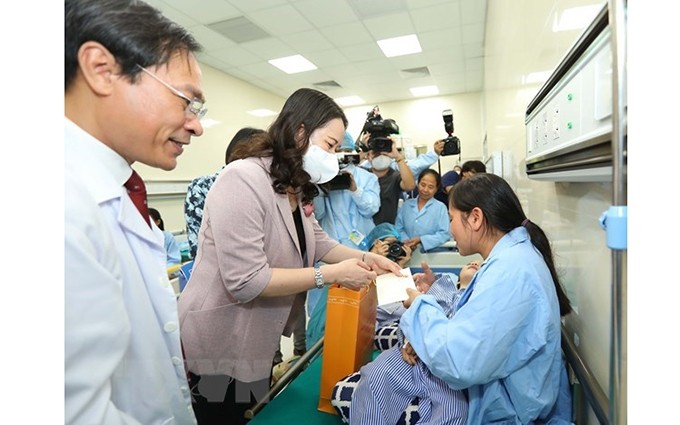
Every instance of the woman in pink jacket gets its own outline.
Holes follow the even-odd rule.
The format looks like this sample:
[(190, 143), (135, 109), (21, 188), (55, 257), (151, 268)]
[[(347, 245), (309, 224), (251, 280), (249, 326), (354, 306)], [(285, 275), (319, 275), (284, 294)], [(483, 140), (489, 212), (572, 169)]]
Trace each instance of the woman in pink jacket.
[[(305, 311), (297, 307), (307, 290), (335, 282), (354, 290), (367, 285), (379, 274), (388, 271), (398, 272), (400, 266), (384, 257), (349, 248), (333, 240), (322, 230), (310, 209), (313, 198), (318, 193), (316, 184), (327, 182), (338, 174), (338, 164), (334, 151), (344, 137), (347, 120), (341, 108), (327, 95), (312, 89), (299, 89), (288, 98), (282, 110), (267, 132), (238, 147), (232, 155), (237, 159), (226, 166), (208, 193), (198, 240), (199, 247), (191, 278), (179, 299), (181, 335), (198, 424), (243, 423), (243, 412), (266, 393), (269, 387), (273, 356), (279, 345), (281, 334), (289, 335), (296, 318)], [(315, 266), (320, 261), (326, 264)]]

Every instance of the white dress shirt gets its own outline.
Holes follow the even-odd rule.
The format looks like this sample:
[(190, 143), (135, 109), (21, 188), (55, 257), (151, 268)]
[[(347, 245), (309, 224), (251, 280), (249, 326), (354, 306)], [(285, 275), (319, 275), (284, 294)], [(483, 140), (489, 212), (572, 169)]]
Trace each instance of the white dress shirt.
[(65, 128), (65, 424), (196, 424), (181, 353), (176, 298), (167, 276), (162, 232), (148, 227), (122, 186), (131, 174), (131, 168), (122, 157), (66, 118)]

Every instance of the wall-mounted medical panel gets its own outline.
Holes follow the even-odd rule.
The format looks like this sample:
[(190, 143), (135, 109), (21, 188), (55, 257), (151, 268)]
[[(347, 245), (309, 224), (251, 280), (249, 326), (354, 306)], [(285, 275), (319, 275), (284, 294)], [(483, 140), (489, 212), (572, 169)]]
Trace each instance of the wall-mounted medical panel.
[(529, 178), (540, 180), (565, 181), (611, 181), (612, 169), (611, 141), (612, 129), (612, 63), (610, 34), (606, 6), (568, 53), (529, 105), (526, 112), (526, 171)]

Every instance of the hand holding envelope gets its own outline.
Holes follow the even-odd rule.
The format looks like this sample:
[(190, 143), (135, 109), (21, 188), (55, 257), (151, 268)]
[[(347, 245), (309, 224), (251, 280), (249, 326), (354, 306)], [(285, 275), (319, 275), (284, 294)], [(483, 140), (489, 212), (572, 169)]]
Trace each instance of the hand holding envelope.
[(401, 302), (409, 298), (407, 291), (407, 288), (417, 290), (410, 268), (405, 268), (400, 271), (403, 276), (398, 278), (394, 273), (388, 273), (380, 275), (376, 278), (377, 297), (378, 305), (382, 305), (395, 302)]

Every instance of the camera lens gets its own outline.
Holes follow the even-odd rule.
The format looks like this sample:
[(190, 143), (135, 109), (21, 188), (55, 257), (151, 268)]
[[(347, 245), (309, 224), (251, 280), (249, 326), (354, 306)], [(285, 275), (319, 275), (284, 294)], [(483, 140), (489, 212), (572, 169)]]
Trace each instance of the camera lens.
[(399, 258), (405, 256), (406, 254), (405, 250), (404, 250), (401, 242), (397, 241), (390, 243), (389, 247), (388, 248), (388, 253), (387, 257), (393, 261), (395, 261)]

